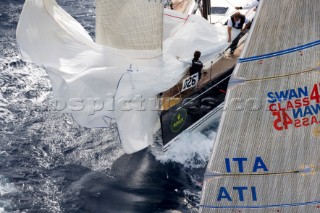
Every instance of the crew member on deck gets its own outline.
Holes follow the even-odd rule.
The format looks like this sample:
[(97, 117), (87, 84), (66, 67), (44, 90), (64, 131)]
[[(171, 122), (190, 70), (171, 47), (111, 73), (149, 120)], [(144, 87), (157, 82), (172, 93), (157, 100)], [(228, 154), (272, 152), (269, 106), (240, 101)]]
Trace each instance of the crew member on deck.
[(203, 67), (203, 65), (201, 61), (199, 59), (201, 55), (201, 52), (199, 51), (195, 51), (193, 61), (192, 59), (192, 64), (190, 70), (190, 76), (196, 73), (198, 73), (198, 77), (200, 81), (201, 75), (201, 71)]
[[(195, 51), (194, 54), (194, 59), (193, 57), (192, 61), (180, 59), (181, 58), (177, 56), (177, 59), (182, 62), (191, 66), (189, 70), (189, 72), (190, 76), (196, 73), (198, 73), (198, 79), (200, 80), (202, 74), (201, 72), (203, 67), (203, 63), (200, 60), (201, 52), (199, 51)], [(205, 75), (208, 73), (206, 72), (202, 73)]]
[(236, 49), (239, 41), (245, 34), (250, 28), (251, 24), (251, 21), (245, 17), (245, 16), (238, 12), (236, 12), (236, 13), (232, 15), (228, 21), (227, 26), (228, 24), (228, 42), (231, 42), (231, 34), (232, 28), (241, 29), (241, 31), (239, 35), (233, 40), (230, 46), (230, 54), (233, 54), (235, 49)]
[(259, 0), (252, 0), (252, 2), (247, 4), (243, 6), (237, 7), (234, 8), (238, 10), (243, 9), (250, 9), (254, 7), (256, 7), (256, 9), (259, 4)]

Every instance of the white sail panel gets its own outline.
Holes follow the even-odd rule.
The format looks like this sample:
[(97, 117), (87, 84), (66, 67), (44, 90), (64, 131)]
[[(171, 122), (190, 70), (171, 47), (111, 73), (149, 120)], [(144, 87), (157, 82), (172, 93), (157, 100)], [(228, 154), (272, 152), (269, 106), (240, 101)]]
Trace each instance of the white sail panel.
[[(282, 175), (262, 175), (240, 176), (232, 176), (220, 178), (216, 177), (207, 180), (204, 189), (209, 188), (211, 189), (202, 196), (200, 211), (204, 213), (217, 212), (239, 212), (243, 213), (252, 212), (318, 212), (320, 205), (320, 188), (316, 186), (320, 185), (320, 175), (318, 171), (313, 172), (284, 174)], [(231, 181), (233, 185), (229, 185)]]
[(162, 46), (162, 28), (163, 23), (162, 19), (163, 13), (163, 6), (162, 1), (138, 0), (120, 0), (116, 1), (104, 0), (96, 0), (96, 39), (97, 43), (112, 47), (123, 49), (148, 50), (153, 50), (157, 49), (160, 50)]
[[(207, 169), (201, 200), (201, 212), (270, 212), (274, 211), (283, 212), (317, 212), (319, 207), (319, 157), (320, 145), (319, 141), (320, 131), (319, 125), (320, 103), (319, 50), (319, 24), (318, 1), (314, 0), (301, 1), (297, 0), (284, 1), (272, 0), (262, 1), (259, 6), (258, 13), (243, 54), (239, 61), (229, 85), (225, 108), (219, 128), (217, 137)], [(230, 192), (233, 199), (229, 198), (226, 192)], [(224, 198), (218, 200), (219, 192)], [(250, 191), (252, 194), (243, 194)], [(311, 36), (308, 31), (312, 32)]]
[(296, 0), (282, 0), (280, 1), (272, 0), (271, 3), (264, 1), (259, 4), (259, 16), (255, 18), (255, 25), (250, 34), (250, 38), (240, 59), (240, 61), (244, 59), (249, 59), (249, 62), (241, 64), (241, 69), (235, 70), (235, 77), (248, 79), (256, 79), (279, 76), (298, 73), (314, 68), (315, 65), (320, 65), (320, 27), (319, 23), (320, 15), (319, 1), (315, 0), (308, 0), (304, 1)]
[[(264, 80), (250, 81), (232, 88), (229, 90), (228, 99), (224, 107), (225, 113), (220, 127), (218, 139), (214, 146), (212, 159), (207, 168), (210, 172), (229, 173), (263, 173), (270, 172), (295, 171), (301, 169), (306, 165), (316, 165), (320, 160), (320, 145), (319, 141), (320, 137), (319, 131), (320, 119), (320, 85), (319, 72), (315, 70), (314, 72), (308, 72), (298, 75), (292, 75), (280, 78), (273, 78)], [(261, 169), (264, 163), (269, 171), (262, 169), (253, 170), (255, 162)], [(243, 169), (239, 172), (239, 163), (243, 164)], [(256, 162), (257, 157), (261, 159), (260, 162)], [(229, 161), (227, 165), (225, 161)]]

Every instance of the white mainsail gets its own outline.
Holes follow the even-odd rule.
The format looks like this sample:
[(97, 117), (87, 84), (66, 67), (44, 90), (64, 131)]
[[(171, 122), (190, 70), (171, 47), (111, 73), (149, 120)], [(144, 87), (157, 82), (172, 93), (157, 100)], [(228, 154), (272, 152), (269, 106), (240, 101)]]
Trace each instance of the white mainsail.
[(136, 0), (132, 1), (124, 0), (112, 1), (96, 0), (96, 39), (97, 43), (107, 46), (123, 49), (142, 50), (161, 50), (162, 44), (162, 40), (163, 18), (163, 8), (162, 1), (156, 1)]
[(101, 127), (108, 127), (108, 121), (116, 120), (122, 145), (126, 153), (132, 153), (145, 148), (152, 143), (152, 131), (157, 119), (158, 111), (154, 100), (157, 94), (170, 88), (183, 78), (188, 65), (177, 60), (177, 56), (191, 59), (195, 50), (200, 50), (202, 54), (201, 60), (204, 62), (217, 57), (220, 51), (228, 45), (226, 37), (226, 29), (221, 26), (212, 26), (203, 18), (196, 16), (190, 16), (169, 10), (163, 11), (162, 1), (136, 0), (130, 0), (96, 1), (97, 10), (97, 44), (93, 41), (85, 29), (53, 0), (26, 0), (20, 18), (17, 30), (17, 39), (23, 60), (41, 65), (47, 70), (52, 84), (54, 97), (59, 109), (63, 112), (71, 113), (75, 121), (82, 126), (90, 128)]
[[(320, 6), (318, 0), (263, 0), (259, 6), (259, 11), (243, 54), (237, 65), (230, 84), (227, 96), (226, 105), (219, 128), (217, 139), (214, 146), (212, 156), (207, 167), (201, 201), (200, 212), (318, 212), (320, 201), (319, 173), (320, 151), (320, 118), (320, 79), (319, 75), (320, 41), (320, 27), (319, 23), (320, 13)], [(232, 84), (238, 80), (238, 85)]]

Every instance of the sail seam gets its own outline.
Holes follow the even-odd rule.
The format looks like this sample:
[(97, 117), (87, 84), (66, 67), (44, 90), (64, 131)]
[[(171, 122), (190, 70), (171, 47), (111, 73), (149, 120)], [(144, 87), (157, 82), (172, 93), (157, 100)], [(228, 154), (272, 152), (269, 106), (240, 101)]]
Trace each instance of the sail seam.
[(314, 67), (309, 69), (294, 73), (279, 75), (270, 77), (258, 78), (253, 79), (245, 80), (245, 82), (253, 82), (255, 81), (270, 80), (279, 78), (292, 76), (306, 73), (314, 71), (320, 71), (320, 67), (318, 66)]
[(180, 17), (167, 14), (163, 14), (166, 16), (179, 19), (185, 20), (189, 19), (187, 18), (189, 17), (185, 18)]
[(297, 173), (305, 173), (300, 171), (295, 170), (295, 171), (276, 172), (266, 173), (260, 173), (252, 174), (248, 173), (230, 174), (217, 174), (209, 175), (205, 175), (204, 174), (205, 178), (209, 178), (220, 177), (218, 178), (224, 177), (228, 177), (245, 176), (259, 176), (276, 175), (288, 174)]
[(301, 206), (305, 205), (318, 204), (320, 203), (320, 201), (311, 201), (309, 202), (300, 203), (278, 204), (269, 205), (259, 206), (216, 206), (204, 205), (200, 205), (200, 207), (205, 208), (225, 209), (234, 208), (242, 208), (253, 209), (266, 208), (283, 207)]
[(318, 40), (316, 41), (302, 45), (287, 49), (279, 51), (266, 54), (262, 55), (254, 56), (245, 58), (241, 58), (239, 59), (239, 63), (241, 63), (255, 61), (270, 58), (279, 56), (284, 55), (295, 52), (310, 48), (314, 47), (315, 46), (320, 45), (320, 40)]

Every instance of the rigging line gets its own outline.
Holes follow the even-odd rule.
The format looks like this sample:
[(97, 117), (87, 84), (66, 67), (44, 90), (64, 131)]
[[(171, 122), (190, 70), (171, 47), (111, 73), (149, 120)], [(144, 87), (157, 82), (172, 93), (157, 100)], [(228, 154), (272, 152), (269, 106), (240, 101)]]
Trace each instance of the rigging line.
[(320, 71), (319, 66), (318, 66), (308, 69), (298, 72), (286, 74), (280, 75), (269, 77), (257, 78), (253, 79), (245, 80), (245, 82), (251, 82), (267, 80), (271, 80), (279, 78), (292, 76), (301, 74), (310, 72), (315, 71)]
[(320, 45), (320, 40), (318, 40), (313, 42), (312, 42), (302, 45), (291, 48), (290, 48), (283, 50), (266, 54), (255, 56), (245, 58), (241, 58), (239, 59), (239, 63), (249, 62), (259, 60), (270, 58), (278, 56), (284, 55), (295, 52), (310, 48)]
[[(240, 47), (246, 40), (248, 36), (248, 35), (247, 31), (241, 39), (239, 39), (239, 43), (238, 43), (236, 48)], [(222, 55), (223, 54), (231, 47), (232, 43), (232, 41), (229, 46), (228, 44), (228, 47), (220, 54)], [(237, 37), (239, 36), (241, 32), (240, 32)]]
[(185, 18), (184, 18), (172, 15), (166, 14), (163, 15), (174, 18), (181, 19), (186, 21), (188, 18), (189, 17)]
[[(235, 7), (235, 5), (234, 5), (228, 0), (225, 1), (228, 2), (231, 6)], [(253, 0), (249, 0), (245, 3), (248, 4), (248, 2), (252, 1)]]
[(210, 209), (263, 209), (268, 208), (283, 207), (287, 207), (302, 206), (315, 204), (319, 204), (320, 202), (320, 201), (309, 201), (311, 202), (296, 203), (278, 204), (269, 205), (257, 206), (222, 206), (204, 205), (200, 205), (200, 207)]
[[(277, 175), (287, 174), (300, 173), (309, 173), (302, 170), (296, 170), (294, 171), (277, 172), (259, 173), (246, 173), (230, 174), (224, 173), (206, 174), (204, 175), (205, 179), (207, 178), (211, 178), (218, 177), (216, 178), (225, 177), (231, 177), (248, 176), (260, 176)], [(315, 171), (320, 171), (318, 170), (317, 170)]]
[(180, 28), (181, 30), (188, 21), (190, 16), (189, 14), (186, 18), (182, 18), (180, 17), (167, 14), (163, 14), (169, 17), (176, 18), (184, 20), (184, 24), (177, 29), (174, 33), (173, 32), (171, 37), (173, 37), (177, 34), (176, 33), (180, 31)]
[[(254, 8), (252, 8), (248, 10), (245, 14), (245, 16), (249, 16), (251, 13), (255, 12)], [(252, 20), (251, 21), (252, 23)]]
[(198, 95), (187, 102), (183, 104), (183, 105), (176, 109), (176, 111), (179, 110), (186, 105), (196, 99), (202, 95), (206, 93), (216, 86), (218, 85), (232, 75), (228, 75), (228, 76), (218, 82), (214, 85), (209, 88), (204, 92)]
[(229, 0), (224, 0), (227, 2), (232, 6), (234, 7), (236, 6), (232, 4)]
[(313, 174), (314, 172), (318, 172), (320, 171), (320, 167), (318, 166), (316, 167), (308, 167), (303, 169), (291, 171), (277, 172), (259, 173), (239, 173), (235, 174), (219, 173), (208, 174), (204, 174), (204, 181), (207, 181), (214, 180), (214, 178), (231, 177), (235, 177), (254, 176), (265, 176), (274, 175), (293, 174), (300, 174), (298, 173), (305, 174)]

